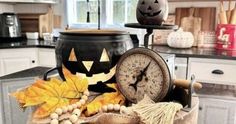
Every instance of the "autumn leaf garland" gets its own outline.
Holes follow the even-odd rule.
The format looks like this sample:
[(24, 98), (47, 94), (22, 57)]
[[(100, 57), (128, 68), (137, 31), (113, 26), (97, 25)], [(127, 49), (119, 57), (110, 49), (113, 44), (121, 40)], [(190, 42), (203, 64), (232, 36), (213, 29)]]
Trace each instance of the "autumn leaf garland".
[[(36, 80), (33, 84), (26, 88), (22, 90), (17, 91), (13, 93), (11, 93), (11, 96), (15, 97), (19, 103), (22, 108), (26, 108), (30, 106), (35, 106), (36, 108), (35, 112), (33, 114), (33, 118), (38, 119), (48, 118), (51, 113), (55, 112), (56, 108), (61, 108), (75, 103), (79, 101), (83, 93), (87, 88), (88, 90), (88, 81), (85, 76), (84, 78), (83, 78), (78, 75), (74, 75), (71, 73), (66, 69), (63, 70), (63, 71), (66, 81), (62, 81), (56, 78), (52, 78), (48, 81), (45, 81), (40, 79)], [(105, 93), (101, 95), (96, 97), (93, 101), (84, 105), (82, 110), (85, 110), (85, 115), (90, 116), (97, 113), (99, 109), (101, 106), (109, 104), (123, 104), (125, 100), (124, 96), (119, 92), (116, 86), (116, 84), (109, 84), (108, 86), (113, 88), (116, 89), (116, 92), (109, 93)]]
[(46, 81), (39, 79), (35, 81), (32, 85), (28, 87), (23, 90), (17, 91), (10, 95), (16, 97), (17, 101), (22, 105), (21, 107), (25, 108), (30, 106), (34, 106), (39, 105), (33, 115), (34, 118), (42, 118), (46, 117), (50, 115), (50, 113), (54, 112), (56, 108), (57, 108), (71, 104), (78, 101), (82, 94), (88, 87), (88, 82), (86, 78), (79, 78), (78, 76), (74, 75), (66, 75), (66, 80), (65, 82), (60, 80), (56, 78), (52, 78), (48, 81)]

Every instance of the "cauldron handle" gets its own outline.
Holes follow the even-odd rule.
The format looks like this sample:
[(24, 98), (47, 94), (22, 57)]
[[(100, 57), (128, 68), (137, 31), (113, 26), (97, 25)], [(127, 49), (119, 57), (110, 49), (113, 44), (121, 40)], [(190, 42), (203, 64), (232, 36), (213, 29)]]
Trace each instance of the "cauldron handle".
[(61, 79), (64, 81), (66, 81), (66, 80), (63, 73), (62, 68), (63, 67), (56, 67), (51, 69), (50, 69), (44, 73), (43, 78), (43, 80), (47, 81), (48, 79), (48, 74), (55, 70), (57, 70)]
[(54, 67), (56, 68), (52, 68), (45, 72), (43, 76), (43, 80), (47, 81), (48, 79), (48, 74), (55, 70), (58, 70), (58, 67)]

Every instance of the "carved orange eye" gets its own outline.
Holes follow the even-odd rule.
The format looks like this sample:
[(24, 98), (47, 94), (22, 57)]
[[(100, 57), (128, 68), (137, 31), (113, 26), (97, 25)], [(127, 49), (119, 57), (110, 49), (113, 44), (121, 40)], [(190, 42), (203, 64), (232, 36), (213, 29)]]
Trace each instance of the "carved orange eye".
[[(102, 52), (101, 57), (99, 62), (109, 62), (110, 60), (106, 49), (104, 48)], [(75, 62), (79, 61), (78, 60), (76, 57), (74, 48), (72, 48), (69, 56), (68, 61)], [(82, 61), (82, 62), (84, 66), (88, 72), (90, 71), (93, 65), (94, 61)]]
[(100, 62), (109, 62), (110, 61), (109, 58), (108, 54), (105, 48), (104, 47), (100, 60)]
[(74, 49), (73, 47), (70, 53), (70, 55), (68, 61), (75, 61), (73, 62), (77, 61), (77, 60)]

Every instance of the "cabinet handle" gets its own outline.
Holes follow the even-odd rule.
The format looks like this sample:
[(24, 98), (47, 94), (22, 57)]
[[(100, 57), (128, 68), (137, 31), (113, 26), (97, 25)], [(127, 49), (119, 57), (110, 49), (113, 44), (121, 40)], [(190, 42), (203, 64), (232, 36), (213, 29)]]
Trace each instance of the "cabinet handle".
[(200, 106), (199, 105), (199, 110), (200, 110), (204, 109)]
[(175, 70), (178, 70), (178, 66), (175, 66)]
[(223, 75), (225, 73), (221, 70), (217, 69), (215, 70), (213, 70), (212, 73), (213, 74)]
[(32, 60), (32, 63), (35, 63), (35, 60)]

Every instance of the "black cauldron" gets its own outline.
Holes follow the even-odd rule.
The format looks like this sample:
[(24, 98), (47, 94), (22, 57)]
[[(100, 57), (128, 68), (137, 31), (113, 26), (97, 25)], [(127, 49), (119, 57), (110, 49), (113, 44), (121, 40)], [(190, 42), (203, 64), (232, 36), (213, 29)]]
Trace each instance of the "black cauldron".
[(123, 53), (132, 48), (133, 44), (130, 36), (127, 32), (123, 31), (111, 30), (102, 30), (89, 29), (85, 30), (68, 30), (64, 32), (61, 32), (56, 45), (56, 59), (57, 65), (56, 69), (57, 69), (61, 78), (65, 80), (62, 70), (63, 67), (67, 68), (70, 72), (74, 74), (78, 73), (86, 75), (90, 80), (89, 84), (97, 84), (98, 82), (107, 83), (114, 83), (114, 76), (116, 64)]

